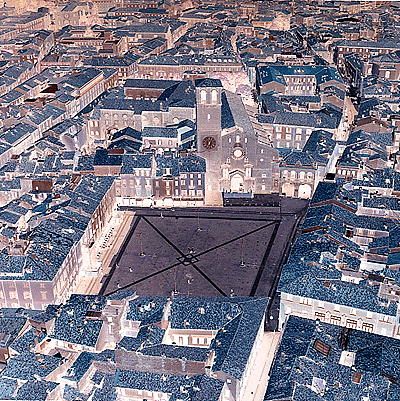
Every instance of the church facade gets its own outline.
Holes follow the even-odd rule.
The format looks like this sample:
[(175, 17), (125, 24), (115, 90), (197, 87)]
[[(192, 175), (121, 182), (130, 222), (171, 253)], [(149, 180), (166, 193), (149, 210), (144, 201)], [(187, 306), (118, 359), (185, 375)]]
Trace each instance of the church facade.
[(279, 193), (279, 181), (278, 154), (276, 150), (257, 136), (239, 95), (224, 90), (220, 81), (213, 79), (196, 80), (196, 110), (197, 132), (197, 153), (206, 160), (205, 204), (210, 205), (222, 205), (222, 192), (232, 193), (261, 194)]

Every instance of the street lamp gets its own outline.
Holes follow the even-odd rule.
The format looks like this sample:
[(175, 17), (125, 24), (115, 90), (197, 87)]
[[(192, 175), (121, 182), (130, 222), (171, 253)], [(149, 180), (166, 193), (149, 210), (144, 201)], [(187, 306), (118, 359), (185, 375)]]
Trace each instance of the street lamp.
[(143, 248), (142, 233), (139, 233), (140, 249), (139, 257), (140, 255), (140, 257), (144, 257), (145, 256), (145, 252), (144, 252)]
[(197, 230), (198, 232), (202, 231), (201, 227), (200, 226), (200, 212), (198, 212), (197, 215)]
[(245, 267), (244, 256), (244, 240), (242, 237), (241, 244), (241, 260), (240, 265), (241, 267)]

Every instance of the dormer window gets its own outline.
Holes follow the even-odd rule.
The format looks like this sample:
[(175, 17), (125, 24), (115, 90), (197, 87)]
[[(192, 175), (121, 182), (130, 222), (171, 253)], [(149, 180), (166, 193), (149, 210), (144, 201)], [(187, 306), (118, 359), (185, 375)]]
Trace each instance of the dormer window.
[(354, 234), (353, 228), (351, 227), (346, 227), (345, 236), (348, 238), (352, 238)]
[(331, 347), (329, 345), (318, 339), (317, 338), (314, 342), (313, 347), (316, 351), (323, 355), (327, 357), (329, 355)]

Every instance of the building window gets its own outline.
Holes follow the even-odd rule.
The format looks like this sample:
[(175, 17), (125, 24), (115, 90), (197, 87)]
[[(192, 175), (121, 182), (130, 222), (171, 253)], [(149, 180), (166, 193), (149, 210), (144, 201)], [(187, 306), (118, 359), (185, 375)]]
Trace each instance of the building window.
[(331, 324), (338, 325), (342, 324), (341, 323), (341, 318), (338, 316), (331, 316), (330, 320)]
[(301, 297), (299, 303), (305, 305), (312, 305), (312, 303), (311, 299), (307, 298), (305, 298)]
[(373, 332), (373, 324), (367, 323), (363, 323), (362, 326), (362, 330), (368, 332)]
[(211, 96), (211, 100), (213, 104), (217, 104), (218, 100), (218, 92), (215, 88), (213, 91), (212, 89)]
[(358, 328), (357, 327), (357, 322), (356, 320), (348, 319), (346, 321), (346, 327), (354, 329)]

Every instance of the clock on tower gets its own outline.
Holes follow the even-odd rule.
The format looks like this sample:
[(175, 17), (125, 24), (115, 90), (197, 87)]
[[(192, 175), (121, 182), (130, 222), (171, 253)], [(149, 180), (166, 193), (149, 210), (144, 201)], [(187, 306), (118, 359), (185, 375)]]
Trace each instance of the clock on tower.
[(206, 150), (211, 150), (216, 148), (217, 144), (216, 140), (214, 136), (207, 136), (203, 138), (202, 144), (203, 148), (208, 149)]

